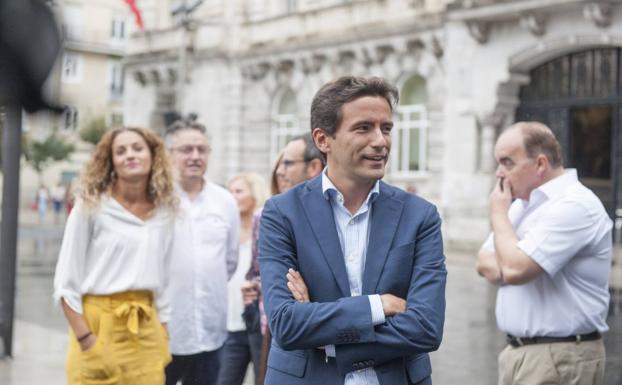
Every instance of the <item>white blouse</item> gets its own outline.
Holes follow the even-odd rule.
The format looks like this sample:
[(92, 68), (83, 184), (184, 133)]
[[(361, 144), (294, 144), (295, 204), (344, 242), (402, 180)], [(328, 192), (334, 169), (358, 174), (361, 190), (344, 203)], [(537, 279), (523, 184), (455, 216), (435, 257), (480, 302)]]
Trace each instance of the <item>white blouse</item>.
[(105, 194), (101, 198), (100, 206), (92, 211), (86, 209), (80, 202), (74, 207), (67, 221), (54, 279), (54, 299), (58, 304), (62, 297), (69, 307), (82, 315), (82, 296), (86, 294), (105, 295), (133, 290), (149, 290), (153, 292), (155, 305), (161, 322), (168, 322), (171, 316), (170, 291), (168, 282), (171, 248), (174, 225), (174, 216), (169, 210), (157, 209), (148, 219), (143, 220), (131, 213), (113, 198)]
[(241, 290), (241, 285), (245, 282), (246, 278), (245, 277), (251, 265), (251, 242), (250, 240), (240, 245), (239, 252), (239, 256), (237, 268), (234, 274), (228, 283), (228, 301), (227, 324), (227, 330), (233, 332), (242, 331), (246, 330), (245, 322), (242, 316), (245, 307)]

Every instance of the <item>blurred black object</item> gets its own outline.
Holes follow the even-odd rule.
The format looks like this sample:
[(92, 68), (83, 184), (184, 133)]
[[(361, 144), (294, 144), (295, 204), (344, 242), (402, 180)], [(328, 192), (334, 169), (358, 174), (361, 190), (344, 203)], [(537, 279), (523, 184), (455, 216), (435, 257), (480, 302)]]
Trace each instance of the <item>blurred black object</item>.
[(19, 175), (21, 151), (22, 108), (29, 112), (33, 112), (46, 109), (62, 113), (62, 108), (52, 105), (43, 98), (43, 86), (47, 77), (54, 65), (61, 46), (60, 34), (52, 12), (43, 0), (0, 0), (0, 105), (3, 109), (5, 116), (2, 133), (2, 218), (0, 222), (0, 358), (12, 355), (13, 328), (15, 297), (16, 262), (19, 195)]
[(62, 113), (62, 108), (51, 104), (45, 100), (42, 91), (43, 84), (54, 65), (61, 46), (61, 40), (59, 30), (50, 7), (43, 0), (0, 0), (0, 105), (21, 105), (26, 111), (31, 112), (46, 109)]

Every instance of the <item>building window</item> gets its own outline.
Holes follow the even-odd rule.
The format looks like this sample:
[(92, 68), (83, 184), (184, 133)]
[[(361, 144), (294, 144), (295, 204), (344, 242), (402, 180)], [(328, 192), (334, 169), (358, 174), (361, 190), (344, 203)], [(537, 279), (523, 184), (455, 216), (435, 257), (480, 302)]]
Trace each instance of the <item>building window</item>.
[(407, 79), (402, 88), (400, 102), (395, 111), (396, 118), (395, 127), (393, 131), (393, 140), (392, 163), (393, 171), (399, 174), (406, 174), (424, 171), (427, 169), (427, 140), (428, 120), (426, 104), (427, 100), (426, 83), (424, 79), (416, 74)]
[(63, 115), (63, 126), (64, 130), (72, 131), (76, 131), (79, 126), (79, 119), (78, 112), (77, 108), (69, 106), (65, 111)]
[(122, 64), (118, 61), (113, 61), (109, 63), (109, 75), (108, 73), (109, 80), (108, 80), (110, 96), (113, 99), (117, 99), (121, 97), (123, 93), (124, 84), (123, 79), (123, 71)]
[(118, 17), (116, 17), (112, 19), (111, 24), (111, 38), (114, 40), (125, 40), (126, 36), (126, 28), (125, 19)]
[(79, 83), (82, 79), (82, 57), (80, 54), (70, 53), (66, 53), (63, 55), (62, 70), (62, 78), (63, 82), (72, 83)]
[(110, 123), (109, 126), (113, 127), (122, 126), (123, 124), (123, 114), (119, 112), (113, 112), (109, 115), (109, 119)]
[(63, 19), (62, 26), (63, 34), (65, 38), (71, 40), (75, 40), (79, 39), (81, 31), (81, 24), (82, 17), (80, 8), (75, 6), (65, 6), (63, 10)]
[(271, 152), (274, 157), (287, 143), (293, 137), (304, 133), (306, 131), (299, 125), (297, 102), (295, 93), (290, 89), (286, 89), (276, 98), (275, 107), (273, 110), (272, 118), (271, 141)]
[(297, 0), (285, 0), (285, 8), (286, 14), (292, 14), (296, 12), (297, 12)]

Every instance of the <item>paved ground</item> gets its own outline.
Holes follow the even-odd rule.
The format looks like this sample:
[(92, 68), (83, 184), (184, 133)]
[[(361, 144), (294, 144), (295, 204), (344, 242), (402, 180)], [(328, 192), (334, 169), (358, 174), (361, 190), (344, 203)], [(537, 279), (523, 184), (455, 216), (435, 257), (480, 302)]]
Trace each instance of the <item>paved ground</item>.
[[(52, 305), (52, 273), (61, 234), (59, 227), (47, 222), (43, 226), (27, 225), (20, 229), (20, 255), (17, 285), (16, 316), (13, 359), (0, 360), (0, 385), (25, 385), (34, 384), (59, 385), (64, 384), (63, 366), (66, 344), (66, 325), (61, 312)], [(474, 273), (472, 256), (449, 253), (448, 262), (447, 310), (444, 341), (439, 351), (432, 354), (433, 380), (436, 385), (496, 385), (496, 356), (504, 345), (503, 335), (496, 329), (493, 315), (495, 291)], [(605, 337), (608, 357), (606, 380), (607, 385), (622, 385), (622, 313), (609, 318), (610, 331)], [(247, 384), (252, 382), (248, 377)]]

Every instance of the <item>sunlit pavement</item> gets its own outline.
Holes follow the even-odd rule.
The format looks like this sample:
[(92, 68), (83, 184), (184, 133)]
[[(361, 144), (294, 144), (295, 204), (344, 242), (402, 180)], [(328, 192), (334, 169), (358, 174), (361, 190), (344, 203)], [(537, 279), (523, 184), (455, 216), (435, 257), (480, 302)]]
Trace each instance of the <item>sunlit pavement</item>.
[[(50, 223), (43, 226), (32, 226), (20, 229), (20, 258), (17, 285), (16, 315), (13, 359), (0, 360), (0, 385), (20, 385), (35, 384), (56, 385), (64, 384), (64, 360), (67, 341), (66, 333), (67, 327), (61, 312), (52, 302), (52, 284), (54, 263), (62, 234), (61, 226)], [(504, 336), (497, 330), (494, 319), (494, 302), (495, 290), (475, 274), (473, 267), (473, 256), (449, 252), (448, 260), (447, 310), (444, 337), (440, 350), (432, 354), (433, 382), (437, 385), (496, 385), (496, 356), (504, 345)], [(606, 385), (622, 385), (622, 313), (609, 317), (610, 332), (605, 335), (607, 354)], [(246, 384), (251, 384), (253, 379), (247, 378)]]

